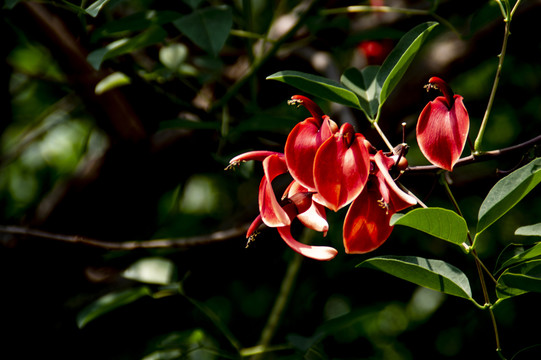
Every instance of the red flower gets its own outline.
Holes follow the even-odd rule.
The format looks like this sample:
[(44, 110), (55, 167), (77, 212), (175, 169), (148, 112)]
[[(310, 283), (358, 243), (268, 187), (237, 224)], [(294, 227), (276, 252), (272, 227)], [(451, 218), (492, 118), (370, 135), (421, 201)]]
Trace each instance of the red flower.
[(343, 227), (344, 246), (346, 253), (364, 253), (372, 251), (382, 245), (392, 232), (393, 227), (389, 225), (391, 216), (395, 213), (417, 203), (413, 197), (407, 194), (398, 187), (389, 173), (390, 169), (394, 166), (398, 156), (385, 156), (381, 150), (371, 157), (373, 169), (367, 185), (360, 195), (354, 200), (347, 212)]
[(454, 95), (450, 87), (441, 79), (433, 76), (429, 81), (428, 87), (439, 89), (443, 94), (427, 104), (420, 115), (417, 125), (417, 140), (421, 150), (425, 157), (433, 164), (441, 168), (452, 171), (454, 165), (459, 158), (463, 150), (468, 136), (469, 126), (469, 118), (468, 113), (463, 103), (463, 97), (459, 95)]
[(338, 127), (312, 100), (300, 95), (295, 95), (289, 103), (300, 104), (306, 107), (313, 116), (306, 119), (294, 127), (290, 133), (287, 139), (284, 151), (288, 168), (293, 178), (310, 191), (315, 191), (313, 168), (314, 159), (317, 151), (321, 144), (330, 137), (337, 131)]
[(352, 202), (362, 191), (367, 181), (369, 172), (369, 154), (364, 142), (365, 138), (360, 134), (355, 132), (351, 124), (347, 123), (341, 127), (339, 132), (325, 141), (318, 149), (314, 162), (314, 180), (317, 192), (315, 196), (315, 200), (320, 202), (332, 210), (336, 211)]
[(329, 260), (335, 257), (337, 252), (333, 247), (306, 245), (295, 240), (291, 234), (290, 227), (292, 221), (297, 218), (306, 226), (312, 229), (326, 234), (328, 227), (323, 206), (312, 201), (312, 193), (295, 181), (290, 184), (281, 200), (276, 199), (272, 185), (272, 181), (278, 176), (287, 172), (284, 154), (270, 151), (252, 151), (240, 155), (230, 160), (230, 166), (236, 165), (242, 161), (255, 160), (263, 161), (264, 175), (261, 181), (259, 189), (259, 207), (260, 213), (248, 229), (246, 237), (250, 238), (260, 225), (264, 224), (270, 227), (276, 227), (283, 240), (295, 251), (305, 256), (318, 260)]

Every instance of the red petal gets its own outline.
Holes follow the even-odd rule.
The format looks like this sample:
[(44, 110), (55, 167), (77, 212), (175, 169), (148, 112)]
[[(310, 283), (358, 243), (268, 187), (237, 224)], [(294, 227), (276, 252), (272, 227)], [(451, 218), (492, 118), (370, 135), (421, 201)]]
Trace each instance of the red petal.
[(328, 223), (326, 219), (325, 207), (324, 206), (314, 202), (312, 204), (308, 210), (304, 212), (297, 215), (297, 217), (302, 224), (307, 227), (316, 231), (324, 233), (324, 237), (326, 235), (329, 227)]
[(417, 125), (417, 140), (422, 152), (431, 163), (441, 168), (452, 171), (454, 165), (459, 158), (464, 148), (467, 139), (469, 128), (469, 117), (463, 103), (463, 98), (459, 95), (454, 95), (454, 103), (450, 110), (446, 106), (447, 102), (444, 97), (438, 97), (433, 101), (427, 104), (420, 116)]
[(336, 131), (333, 127), (330, 119), (325, 115), (323, 122), (319, 122), (314, 118), (308, 118), (295, 126), (288, 136), (285, 147), (285, 156), (289, 170), (294, 179), (311, 191), (315, 190), (315, 186), (313, 178), (313, 164), (316, 153), (321, 144), (327, 139)]
[(313, 118), (314, 118), (318, 121), (318, 125), (321, 125), (322, 119), (324, 115), (324, 114), (320, 107), (314, 102), (310, 99), (304, 96), (300, 95), (295, 95), (291, 97), (293, 103), (299, 103), (305, 107), (311, 114)]
[(298, 253), (302, 255), (316, 260), (320, 260), (324, 261), (333, 259), (337, 254), (337, 250), (331, 247), (323, 246), (317, 246), (307, 245), (302, 243), (295, 240), (291, 234), (289, 226), (276, 228), (284, 241), (285, 241), (288, 246)]
[(385, 156), (381, 150), (374, 156), (374, 160), (379, 170), (377, 174), (379, 186), (379, 190), (385, 202), (391, 206), (393, 212), (399, 211), (403, 209), (418, 204), (415, 198), (409, 195), (400, 189), (394, 181), (388, 171), (394, 164), (394, 160), (392, 158)]
[(278, 176), (287, 172), (287, 167), (284, 158), (278, 155), (271, 155), (263, 160), (263, 166), (265, 174), (261, 181), (259, 189), (259, 209), (264, 223), (270, 227), (274, 227), (290, 225), (291, 221), (288, 215), (282, 208), (277, 200), (272, 187), (272, 180)]
[(263, 223), (261, 216), (262, 215), (258, 215), (251, 224), (248, 230), (247, 231), (246, 238), (248, 238), (254, 234), (257, 230)]
[[(288, 187), (286, 196), (293, 201), (297, 209), (298, 214), (297, 217), (301, 222), (305, 226), (316, 231), (323, 232), (325, 237), (328, 230), (328, 223), (326, 219), (325, 207), (315, 202), (312, 199), (313, 194), (308, 192), (309, 191), (296, 181), (293, 181)], [(301, 198), (300, 202), (296, 199)]]
[(369, 170), (369, 155), (364, 143), (364, 137), (360, 134), (355, 134), (351, 125), (347, 123), (342, 126), (339, 133), (325, 141), (320, 147), (316, 155), (314, 163), (314, 180), (318, 194), (314, 195), (314, 200), (322, 202), (322, 204), (335, 211), (345, 206), (355, 199), (362, 191), (368, 178)]
[(381, 200), (381, 196), (377, 190), (373, 189), (367, 189), (352, 203), (346, 215), (343, 227), (343, 231), (344, 245), (346, 253), (355, 254), (366, 253), (374, 250), (383, 244), (392, 232), (392, 228), (389, 224), (393, 212), (389, 209), (385, 209), (377, 200)]
[(233, 164), (238, 163), (242, 161), (248, 161), (253, 160), (258, 161), (262, 161), (269, 156), (274, 155), (276, 155), (282, 157), (284, 156), (284, 154), (272, 151), (251, 151), (239, 155), (235, 157), (230, 160), (230, 164)]

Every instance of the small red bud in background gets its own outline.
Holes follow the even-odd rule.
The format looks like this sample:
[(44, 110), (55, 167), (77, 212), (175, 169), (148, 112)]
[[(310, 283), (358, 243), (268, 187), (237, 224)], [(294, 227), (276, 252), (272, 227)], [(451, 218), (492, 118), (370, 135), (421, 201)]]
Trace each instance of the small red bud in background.
[(393, 41), (389, 39), (383, 39), (379, 40), (367, 40), (360, 42), (357, 48), (361, 55), (365, 57), (368, 65), (381, 65), (391, 51), (393, 47)]

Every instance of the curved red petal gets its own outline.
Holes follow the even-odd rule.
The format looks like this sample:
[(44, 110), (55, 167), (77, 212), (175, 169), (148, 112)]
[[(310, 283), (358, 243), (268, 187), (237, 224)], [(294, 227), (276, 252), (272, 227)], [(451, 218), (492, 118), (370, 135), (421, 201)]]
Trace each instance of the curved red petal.
[(265, 176), (262, 178), (259, 189), (259, 208), (262, 219), (265, 224), (270, 227), (286, 226), (290, 224), (291, 222), (290, 218), (281, 206), (276, 198), (272, 185), (273, 179), (282, 174), (287, 173), (287, 168), (284, 157), (276, 155), (271, 155), (263, 160), (263, 165)]
[(252, 236), (263, 223), (261, 215), (258, 215), (251, 224), (247, 231), (246, 238), (250, 238), (250, 236)]
[(325, 261), (333, 259), (337, 254), (337, 250), (331, 247), (325, 246), (315, 246), (304, 244), (295, 240), (291, 234), (289, 226), (276, 228), (280, 235), (287, 245), (295, 251), (303, 256), (317, 260)]
[(379, 171), (376, 176), (378, 177), (379, 189), (380, 192), (384, 201), (391, 206), (393, 211), (398, 211), (417, 204), (417, 200), (400, 189), (395, 182), (388, 170), (394, 165), (394, 161), (392, 158), (385, 156), (381, 150), (374, 155), (374, 160)]
[(252, 151), (241, 154), (238, 155), (230, 160), (230, 164), (233, 164), (238, 163), (244, 161), (248, 161), (253, 160), (258, 161), (262, 161), (269, 156), (274, 155), (281, 157), (284, 157), (284, 154), (277, 152), (272, 151), (268, 151), (262, 150), (264, 151)]
[[(309, 228), (319, 232), (323, 232), (325, 237), (329, 227), (326, 219), (326, 215), (324, 206), (314, 202), (312, 198), (313, 197), (313, 193), (308, 192), (308, 190), (296, 181), (293, 181), (288, 187), (286, 195), (295, 204), (298, 213), (297, 217), (302, 224)], [(300, 198), (300, 203), (296, 198)]]
[(447, 109), (445, 97), (438, 97), (424, 108), (419, 118), (417, 125), (417, 140), (420, 148), (425, 157), (433, 164), (441, 168), (452, 171), (454, 165), (459, 158), (464, 148), (467, 139), (469, 128), (469, 117), (463, 103), (463, 98), (459, 95), (454, 95), (454, 103), (451, 109)]
[(294, 127), (288, 136), (285, 146), (284, 152), (288, 168), (293, 178), (305, 187), (311, 190), (315, 189), (313, 178), (313, 160), (318, 148), (321, 143), (319, 137), (319, 128), (316, 122), (313, 118), (308, 118)]
[(300, 95), (295, 95), (291, 97), (291, 98), (294, 103), (298, 103), (304, 106), (318, 122), (318, 125), (320, 125), (324, 114), (320, 107), (314, 102), (310, 99), (304, 96)]
[(364, 137), (360, 134), (354, 134), (351, 124), (344, 124), (339, 133), (325, 141), (320, 147), (316, 155), (314, 162), (314, 180), (318, 194), (314, 195), (314, 199), (331, 209), (335, 211), (345, 206), (355, 199), (362, 191), (367, 181), (369, 172), (369, 155), (364, 143)]
[(346, 215), (343, 226), (343, 236), (345, 251), (350, 254), (360, 254), (369, 252), (374, 250), (381, 246), (390, 235), (393, 228), (389, 225), (391, 217), (393, 213), (390, 209), (386, 209), (379, 201), (381, 196), (378, 191), (370, 189), (363, 191), (359, 197), (352, 203)]

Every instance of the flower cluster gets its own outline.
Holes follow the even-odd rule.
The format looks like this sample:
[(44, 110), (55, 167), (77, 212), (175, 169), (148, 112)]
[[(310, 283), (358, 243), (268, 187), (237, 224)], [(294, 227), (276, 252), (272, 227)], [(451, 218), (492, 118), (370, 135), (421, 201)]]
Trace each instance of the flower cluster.
[[(313, 115), (294, 127), (287, 138), (284, 153), (265, 151), (254, 151), (245, 153), (231, 159), (230, 166), (249, 160), (262, 161), (264, 174), (259, 187), (259, 214), (250, 227), (247, 233), (247, 238), (251, 237), (260, 225), (264, 224), (277, 229), (283, 240), (295, 251), (305, 256), (319, 260), (329, 260), (335, 257), (337, 253), (336, 249), (326, 246), (312, 246), (296, 241), (291, 234), (291, 224), (296, 218), (306, 227), (321, 232), (325, 235), (328, 230), (325, 208), (336, 211), (349, 205), (343, 226), (343, 240), (346, 253), (366, 253), (379, 247), (390, 235), (392, 228), (389, 224), (391, 216), (396, 212), (416, 204), (416, 199), (399, 188), (389, 172), (404, 162), (403, 154), (387, 153), (375, 149), (360, 133), (356, 133), (352, 125), (347, 122), (340, 127), (311, 100), (303, 96), (297, 95), (292, 97), (290, 103), (302, 105)], [(293, 179), (281, 198), (276, 197), (272, 184), (273, 180), (288, 172)]]

